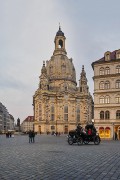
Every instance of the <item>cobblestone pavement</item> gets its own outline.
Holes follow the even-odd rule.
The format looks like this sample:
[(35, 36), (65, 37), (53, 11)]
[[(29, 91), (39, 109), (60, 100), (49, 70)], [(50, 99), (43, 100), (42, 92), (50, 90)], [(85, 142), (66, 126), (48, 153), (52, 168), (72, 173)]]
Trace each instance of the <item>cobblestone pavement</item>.
[(101, 180), (113, 180), (120, 179), (120, 141), (102, 141), (100, 145), (95, 145), (92, 143), (88, 145), (84, 145), (80, 146), (76, 145), (68, 145), (66, 136), (55, 137), (50, 135), (37, 135), (35, 139), (35, 143), (28, 144), (28, 136), (22, 135), (17, 135), (13, 138), (6, 138), (3, 134), (0, 137), (0, 180)]

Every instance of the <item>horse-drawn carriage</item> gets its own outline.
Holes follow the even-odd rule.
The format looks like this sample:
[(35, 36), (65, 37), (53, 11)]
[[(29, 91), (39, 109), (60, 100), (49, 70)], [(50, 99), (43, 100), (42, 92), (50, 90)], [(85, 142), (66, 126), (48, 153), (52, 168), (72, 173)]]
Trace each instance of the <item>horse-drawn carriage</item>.
[(95, 146), (96, 145), (100, 144), (100, 140), (101, 142), (99, 135), (98, 135), (96, 130), (93, 124), (89, 124), (85, 126), (85, 130), (80, 126), (77, 127), (77, 129), (70, 131), (69, 130), (68, 138), (68, 142), (71, 146), (73, 143), (77, 143), (78, 145), (82, 145), (84, 142), (84, 144), (88, 144), (90, 142), (94, 142)]

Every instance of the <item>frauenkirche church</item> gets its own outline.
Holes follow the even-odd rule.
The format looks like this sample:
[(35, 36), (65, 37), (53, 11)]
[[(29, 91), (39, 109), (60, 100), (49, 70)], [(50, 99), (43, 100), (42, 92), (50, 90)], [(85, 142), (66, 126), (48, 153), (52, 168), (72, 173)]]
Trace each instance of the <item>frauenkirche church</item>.
[(54, 42), (55, 44), (55, 49), (51, 58), (51, 59), (45, 62), (43, 60), (43, 66), (41, 70), (41, 73), (39, 77), (40, 81), (39, 82), (39, 86), (33, 97), (34, 115), (34, 128), (35, 132), (43, 133), (52, 132), (68, 133), (69, 130), (75, 129), (77, 124), (80, 123), (84, 126), (92, 120), (93, 110), (93, 100), (88, 88), (86, 74), (83, 66), (79, 65), (82, 70), (80, 76), (79, 84), (77, 87), (76, 76), (76, 71), (73, 63), (73, 59), (67, 57), (67, 53), (65, 47), (65, 42), (66, 38), (60, 27), (56, 34)]

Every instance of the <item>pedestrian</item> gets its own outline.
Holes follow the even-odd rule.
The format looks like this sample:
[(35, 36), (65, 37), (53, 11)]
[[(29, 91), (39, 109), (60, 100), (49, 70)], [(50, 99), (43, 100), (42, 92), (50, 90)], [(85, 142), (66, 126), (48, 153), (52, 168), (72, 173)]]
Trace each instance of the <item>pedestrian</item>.
[(31, 130), (28, 132), (29, 136), (29, 143), (32, 143), (32, 131)]
[(35, 133), (36, 132), (32, 131), (32, 141), (34, 144), (35, 140)]

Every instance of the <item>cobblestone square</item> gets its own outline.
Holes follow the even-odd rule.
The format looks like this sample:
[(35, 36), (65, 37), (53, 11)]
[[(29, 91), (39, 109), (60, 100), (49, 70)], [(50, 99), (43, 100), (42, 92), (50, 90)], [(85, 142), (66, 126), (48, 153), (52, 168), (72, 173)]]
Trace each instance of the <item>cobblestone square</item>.
[(7, 138), (3, 135), (0, 136), (0, 180), (113, 180), (120, 179), (120, 141), (101, 141), (101, 145), (95, 145), (92, 143), (88, 145), (84, 145), (80, 146), (76, 145), (71, 145), (73, 146), (68, 145), (66, 135), (57, 137), (50, 135), (37, 135), (35, 138), (35, 143), (29, 143), (28, 136), (26, 135), (17, 135), (13, 138)]

